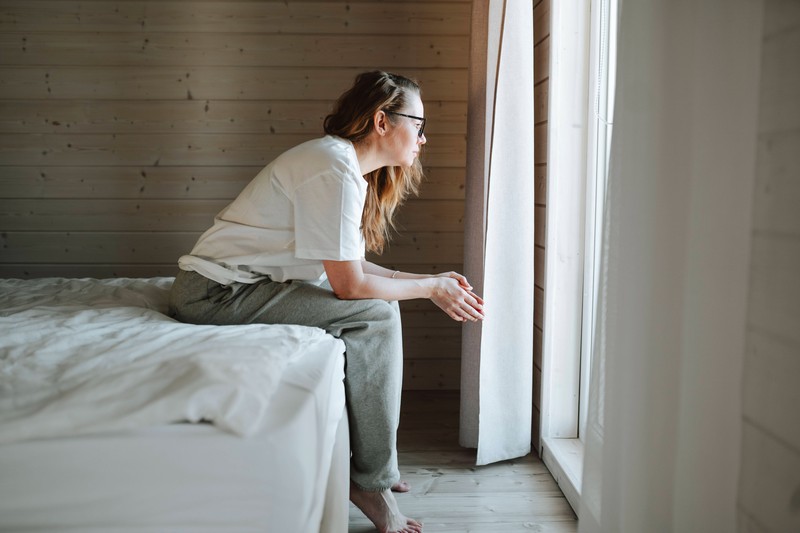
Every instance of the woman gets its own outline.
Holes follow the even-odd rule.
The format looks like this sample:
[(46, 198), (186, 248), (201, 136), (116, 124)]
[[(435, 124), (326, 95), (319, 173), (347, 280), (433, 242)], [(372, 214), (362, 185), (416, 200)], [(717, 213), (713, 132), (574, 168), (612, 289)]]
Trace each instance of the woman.
[(203, 324), (238, 324), (247, 323), (296, 324), (319, 327), (344, 341), (346, 348), (346, 389), (352, 449), (350, 498), (382, 532), (419, 532), (422, 525), (400, 513), (390, 489), (403, 490), (397, 465), (396, 442), (401, 390), (402, 350), (399, 300), (429, 298), (456, 321), (481, 320), (483, 303), (462, 275), (452, 272), (435, 275), (421, 275), (389, 270), (364, 260), (365, 250), (381, 253), (388, 238), (394, 211), (410, 193), (416, 193), (423, 174), (417, 156), (425, 143), (423, 106), (416, 82), (401, 76), (377, 71), (360, 74), (324, 121), (325, 137), (312, 140), (290, 149), (264, 168), (233, 202), (216, 217), (214, 225), (201, 236), (190, 255), (179, 258), (180, 272), (171, 291), (172, 314), (181, 321)]

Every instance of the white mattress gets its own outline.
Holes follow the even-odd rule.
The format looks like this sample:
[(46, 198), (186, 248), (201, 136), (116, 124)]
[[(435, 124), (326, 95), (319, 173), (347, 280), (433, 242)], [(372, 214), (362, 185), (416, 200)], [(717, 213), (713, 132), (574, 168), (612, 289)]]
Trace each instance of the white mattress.
[(260, 430), (263, 415), (286, 367), (299, 356), (318, 345), (328, 345), (332, 351), (344, 351), (344, 344), (321, 329), (294, 325), (271, 325), (259, 324), (220, 326), (183, 324), (165, 316), (171, 278), (90, 280), (46, 278), (34, 280), (0, 280), (0, 443), (119, 430), (137, 429), (182, 420), (211, 421), (219, 427), (240, 435), (250, 435)]
[(340, 532), (347, 531), (349, 451), (343, 382), (344, 357), (338, 345), (317, 344), (288, 364), (268, 405), (259, 431), (251, 437), (241, 437), (208, 424), (166, 424), (140, 429), (14, 442), (0, 445), (0, 531), (62, 531), (111, 532), (134, 531), (185, 532), (211, 531)]

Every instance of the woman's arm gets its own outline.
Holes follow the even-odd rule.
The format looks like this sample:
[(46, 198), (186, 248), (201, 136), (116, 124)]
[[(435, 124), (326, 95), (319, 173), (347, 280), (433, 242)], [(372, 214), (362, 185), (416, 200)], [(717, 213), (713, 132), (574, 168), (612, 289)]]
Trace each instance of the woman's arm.
[(434, 277), (450, 277), (456, 279), (466, 290), (472, 290), (472, 286), (467, 281), (466, 277), (458, 273), (453, 271), (436, 274), (419, 274), (403, 272), (396, 270), (392, 270), (362, 259), (362, 269), (364, 273), (371, 274), (383, 277), (388, 277), (398, 279), (422, 279)]
[(423, 298), (430, 299), (456, 321), (483, 320), (483, 300), (473, 292), (464, 277), (456, 273), (449, 273), (433, 276), (405, 273), (397, 273), (393, 279), (392, 275), (396, 272), (365, 261), (323, 261), (327, 276), (334, 292), (340, 299), (353, 299), (376, 298), (389, 301)]
[(395, 270), (391, 270), (366, 260), (367, 259), (361, 259), (362, 269), (364, 273), (384, 277), (404, 279), (423, 279), (431, 276), (421, 274), (405, 273)]

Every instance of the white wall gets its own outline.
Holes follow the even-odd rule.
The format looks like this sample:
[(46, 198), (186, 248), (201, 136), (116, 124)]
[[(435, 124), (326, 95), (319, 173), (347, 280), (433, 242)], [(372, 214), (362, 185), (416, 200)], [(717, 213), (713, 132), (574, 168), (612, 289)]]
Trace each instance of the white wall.
[(767, 0), (764, 19), (758, 148), (753, 218), (753, 238), (750, 270), (748, 316), (744, 376), (742, 459), (739, 501), (740, 533), (783, 532), (800, 532), (800, 66), (800, 2), (791, 0)]

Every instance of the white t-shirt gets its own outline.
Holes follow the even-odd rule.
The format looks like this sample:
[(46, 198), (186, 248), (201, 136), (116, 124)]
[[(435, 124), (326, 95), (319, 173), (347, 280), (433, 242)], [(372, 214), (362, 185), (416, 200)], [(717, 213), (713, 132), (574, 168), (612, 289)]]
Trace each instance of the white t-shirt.
[(276, 281), (303, 280), (320, 283), (326, 278), (322, 260), (358, 260), (364, 257), (365, 248), (360, 228), (368, 184), (361, 174), (355, 150), (350, 141), (332, 135), (303, 143), (283, 153), (261, 171), (246, 187), (235, 200), (215, 217), (213, 226), (200, 237), (190, 254), (182, 256), (177, 263), (182, 270), (195, 271), (223, 285), (233, 282), (255, 283), (267, 276)]

